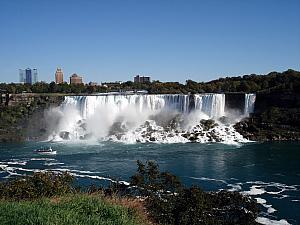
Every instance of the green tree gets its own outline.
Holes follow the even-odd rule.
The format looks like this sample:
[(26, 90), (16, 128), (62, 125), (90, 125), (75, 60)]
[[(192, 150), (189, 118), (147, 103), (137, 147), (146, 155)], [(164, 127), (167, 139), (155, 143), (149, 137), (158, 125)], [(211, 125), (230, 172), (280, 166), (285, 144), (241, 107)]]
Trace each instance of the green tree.
[(54, 93), (56, 93), (58, 90), (58, 88), (55, 82), (51, 82), (49, 85), (49, 92)]

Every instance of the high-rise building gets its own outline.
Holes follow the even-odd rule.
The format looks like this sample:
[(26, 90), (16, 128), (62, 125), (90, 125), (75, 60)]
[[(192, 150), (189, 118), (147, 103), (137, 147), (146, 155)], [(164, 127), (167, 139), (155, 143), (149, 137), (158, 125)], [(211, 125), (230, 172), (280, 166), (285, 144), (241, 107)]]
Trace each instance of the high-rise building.
[(83, 82), (82, 81), (82, 77), (81, 77), (74, 73), (74, 74), (70, 76), (70, 84), (82, 84)]
[(28, 67), (25, 71), (25, 83), (28, 84), (32, 84), (32, 70), (29, 68)]
[(146, 83), (151, 82), (151, 80), (149, 76), (144, 76), (136, 75), (134, 78), (134, 82), (137, 83)]
[(55, 82), (56, 84), (60, 84), (64, 82), (63, 77), (63, 73), (61, 69), (62, 68), (57, 68), (55, 75)]
[(19, 79), (20, 83), (33, 84), (37, 82), (38, 82), (38, 74), (37, 69), (33, 69), (27, 68), (26, 70), (20, 69), (19, 70)]
[(26, 80), (25, 77), (25, 70), (21, 69), (19, 69), (19, 82), (23, 84), (24, 84)]
[(33, 77), (33, 84), (38, 82), (38, 74), (37, 69), (33, 69), (32, 71)]

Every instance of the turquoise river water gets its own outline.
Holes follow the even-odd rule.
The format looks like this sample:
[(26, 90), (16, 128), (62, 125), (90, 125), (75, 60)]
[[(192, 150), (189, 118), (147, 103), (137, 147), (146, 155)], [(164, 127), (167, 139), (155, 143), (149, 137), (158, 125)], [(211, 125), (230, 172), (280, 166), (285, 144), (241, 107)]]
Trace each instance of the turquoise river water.
[(300, 224), (300, 143), (250, 143), (237, 146), (233, 145), (188, 143), (182, 144), (123, 144), (107, 142), (96, 144), (74, 143), (50, 143), (53, 149), (57, 150), (57, 154), (50, 156), (35, 154), (34, 150), (41, 146), (48, 145), (48, 143), (38, 142), (39, 143), (29, 142), (22, 144), (0, 144), (0, 181), (42, 170), (68, 171), (77, 177), (77, 182), (82, 185), (88, 185), (92, 183), (107, 183), (109, 178), (127, 181), (136, 169), (136, 160), (156, 160), (162, 171), (166, 170), (178, 175), (186, 185), (200, 185), (203, 189), (208, 191), (224, 189), (237, 191), (249, 195), (260, 203), (262, 211), (258, 221), (263, 224)]

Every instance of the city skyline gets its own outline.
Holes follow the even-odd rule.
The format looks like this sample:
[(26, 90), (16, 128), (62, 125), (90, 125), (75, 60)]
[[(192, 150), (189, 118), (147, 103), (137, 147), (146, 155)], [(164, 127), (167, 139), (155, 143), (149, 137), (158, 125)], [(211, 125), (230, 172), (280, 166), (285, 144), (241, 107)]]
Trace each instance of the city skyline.
[(19, 82), (15, 82), (17, 83), (30, 84), (34, 84), (38, 82), (38, 73), (36, 68), (32, 69), (31, 68), (28, 68), (24, 69), (19, 69)]
[(132, 80), (132, 76), (139, 74), (149, 74), (153, 80), (168, 81), (178, 81), (182, 83), (188, 79), (199, 81), (207, 81), (226, 76), (237, 76), (245, 74), (264, 74), (274, 71), (283, 71), (289, 69), (300, 70), (300, 2), (295, 0), (285, 1), (256, 0), (249, 2), (231, 0), (226, 2), (220, 1), (191, 1), (187, 2), (179, 1), (114, 1), (110, 2), (98, 1), (39, 1), (35, 0), (23, 1), (0, 1), (0, 23), (2, 35), (0, 35), (0, 72), (1, 82), (18, 82), (18, 68), (39, 68), (39, 79), (51, 83), (56, 68), (61, 67), (67, 76), (74, 73), (83, 74), (86, 82), (93, 81), (97, 82), (123, 80)]

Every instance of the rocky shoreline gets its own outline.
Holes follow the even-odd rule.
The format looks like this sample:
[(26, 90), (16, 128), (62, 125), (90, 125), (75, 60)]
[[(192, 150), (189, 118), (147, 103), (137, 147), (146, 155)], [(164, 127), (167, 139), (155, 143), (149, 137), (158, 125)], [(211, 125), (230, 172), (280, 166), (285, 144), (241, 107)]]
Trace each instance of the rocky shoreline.
[(300, 93), (296, 91), (274, 91), (272, 92), (264, 92), (256, 94), (255, 111), (249, 117), (235, 124), (234, 129), (248, 139), (254, 141), (264, 142), (265, 141), (300, 141)]
[(5, 101), (2, 101), (0, 105), (0, 113), (1, 117), (0, 124), (0, 142), (6, 142), (10, 143), (17, 142), (21, 142), (29, 140), (37, 140), (42, 139), (46, 132), (45, 125), (44, 114), (45, 110), (52, 106), (58, 106), (63, 101), (64, 97), (57, 95), (26, 94), (18, 94), (14, 95), (10, 94), (11, 95), (5, 96)]
[(293, 125), (278, 121), (276, 122), (268, 121), (262, 121), (261, 114), (259, 114), (243, 120), (234, 125), (235, 130), (240, 133), (244, 137), (252, 141), (257, 141), (261, 142), (270, 141), (300, 141), (300, 128), (296, 120)]
[[(262, 142), (282, 141), (300, 141), (300, 132), (292, 132), (288, 130), (280, 130), (272, 132), (271, 132), (267, 130), (261, 130), (257, 133), (252, 133), (248, 131), (245, 131), (243, 127), (242, 129), (238, 130), (236, 129), (243, 137), (251, 141)], [(241, 123), (237, 123), (239, 124), (234, 127), (236, 127), (241, 125)], [(245, 124), (245, 122), (242, 122), (242, 124)]]

